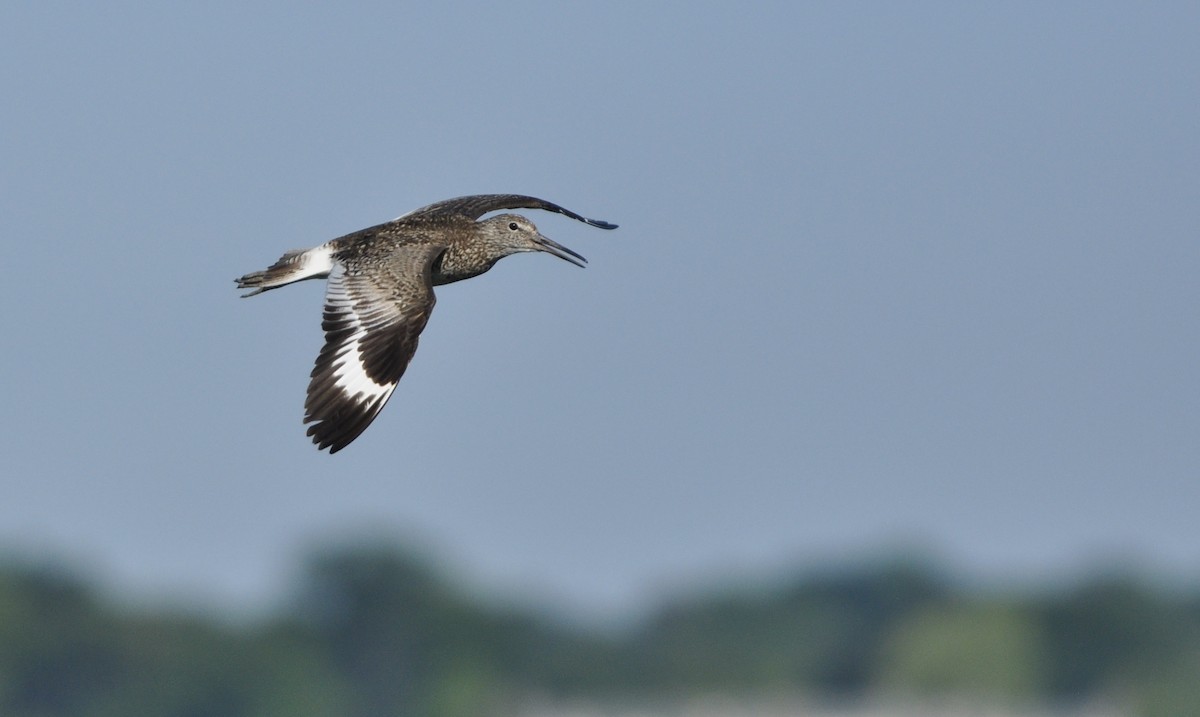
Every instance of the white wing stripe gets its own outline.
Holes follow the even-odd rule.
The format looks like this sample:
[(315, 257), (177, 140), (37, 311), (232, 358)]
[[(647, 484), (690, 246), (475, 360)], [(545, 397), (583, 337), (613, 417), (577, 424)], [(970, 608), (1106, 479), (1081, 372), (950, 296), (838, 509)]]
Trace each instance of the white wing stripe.
[(341, 320), (353, 327), (353, 333), (345, 339), (334, 355), (333, 368), (334, 385), (347, 396), (363, 403), (369, 403), (389, 395), (395, 389), (395, 384), (379, 384), (366, 373), (361, 360), (360, 346), (367, 333), (362, 316), (357, 313), (343, 286), (344, 266), (336, 262), (329, 280), (328, 303)]

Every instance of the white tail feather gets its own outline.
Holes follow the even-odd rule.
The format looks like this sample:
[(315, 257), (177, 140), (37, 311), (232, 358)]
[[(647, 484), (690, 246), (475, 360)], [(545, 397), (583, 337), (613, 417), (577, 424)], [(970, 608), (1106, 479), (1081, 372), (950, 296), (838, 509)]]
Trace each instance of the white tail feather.
[(267, 290), (304, 280), (328, 277), (334, 266), (332, 249), (328, 243), (308, 250), (294, 250), (287, 252), (276, 262), (266, 270), (248, 274), (237, 280), (238, 288), (253, 288), (255, 290), (242, 296), (253, 296)]

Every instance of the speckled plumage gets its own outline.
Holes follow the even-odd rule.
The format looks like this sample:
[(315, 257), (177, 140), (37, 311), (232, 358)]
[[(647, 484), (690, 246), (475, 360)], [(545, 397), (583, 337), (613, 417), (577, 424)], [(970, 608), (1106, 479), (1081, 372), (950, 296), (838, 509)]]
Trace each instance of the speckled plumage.
[(307, 433), (320, 449), (341, 450), (364, 431), (388, 400), (412, 357), (435, 302), (433, 287), (473, 277), (489, 270), (499, 259), (517, 252), (544, 251), (582, 267), (587, 262), (582, 256), (542, 236), (530, 220), (516, 214), (503, 214), (480, 220), (484, 214), (504, 209), (529, 208), (556, 212), (599, 228), (612, 229), (617, 225), (586, 218), (553, 203), (525, 195), (472, 195), (439, 202), (416, 210), (392, 221), (357, 231), (308, 250), (289, 251), (267, 270), (250, 273), (236, 280), (238, 287), (254, 289), (246, 297), (305, 279), (328, 278), (323, 323), (325, 342), (312, 372), (305, 405)]

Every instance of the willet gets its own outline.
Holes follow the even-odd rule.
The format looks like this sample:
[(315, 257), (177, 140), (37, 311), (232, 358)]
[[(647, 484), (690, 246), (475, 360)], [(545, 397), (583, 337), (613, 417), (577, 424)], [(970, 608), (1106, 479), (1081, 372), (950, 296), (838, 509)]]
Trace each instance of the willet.
[(474, 277), (487, 271), (500, 259), (513, 253), (542, 251), (583, 267), (587, 261), (579, 254), (543, 236), (529, 219), (515, 214), (501, 214), (479, 221), (484, 214), (504, 209), (528, 208), (556, 212), (598, 228), (615, 229), (615, 224), (587, 218), (545, 200), (523, 195), (496, 194), (464, 196), (420, 208), (389, 222), (348, 234), (311, 249), (289, 251), (267, 270), (250, 273), (236, 280), (239, 288), (254, 288), (246, 297), (305, 279), (328, 278), (322, 326), (326, 340), (312, 371), (305, 404), (307, 434), (320, 449), (336, 453), (360, 435), (383, 408), (409, 364), (436, 300), (432, 287)]

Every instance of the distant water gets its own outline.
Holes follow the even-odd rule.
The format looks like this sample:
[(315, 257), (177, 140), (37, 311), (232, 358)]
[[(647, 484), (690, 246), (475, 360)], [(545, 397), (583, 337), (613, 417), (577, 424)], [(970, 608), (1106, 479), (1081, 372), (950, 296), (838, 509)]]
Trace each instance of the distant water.
[(1033, 709), (1022, 710), (964, 703), (951, 705), (911, 703), (895, 704), (884, 702), (841, 707), (817, 706), (793, 699), (771, 700), (735, 699), (715, 697), (675, 702), (605, 704), (591, 703), (531, 703), (517, 717), (1133, 717), (1133, 711), (1125, 711), (1109, 706), (1091, 706), (1067, 710)]

